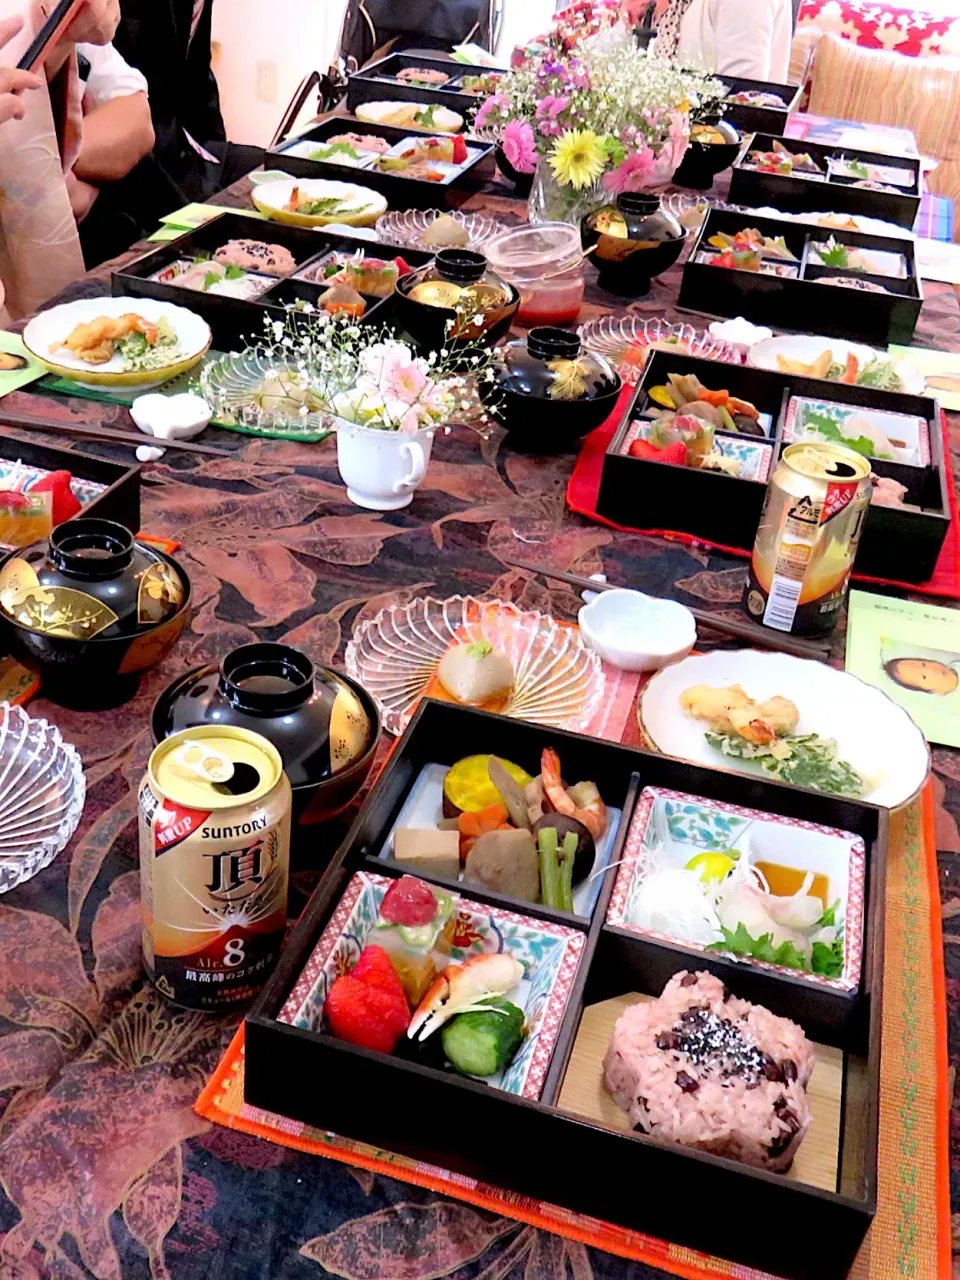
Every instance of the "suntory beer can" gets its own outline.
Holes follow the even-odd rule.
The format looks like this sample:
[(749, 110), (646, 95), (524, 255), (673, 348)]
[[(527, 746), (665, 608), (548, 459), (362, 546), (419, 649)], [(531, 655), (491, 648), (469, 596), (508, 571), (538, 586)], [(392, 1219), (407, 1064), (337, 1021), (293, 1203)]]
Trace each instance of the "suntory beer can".
[(179, 1005), (210, 1012), (227, 1011), (254, 998), (278, 959), (286, 925), (292, 792), (277, 749), (259, 734), (234, 726), (202, 726), (175, 733), (155, 747), (139, 792), (139, 812), (143, 954), (146, 970), (160, 992)]
[(771, 628), (799, 635), (824, 635), (833, 630), (846, 595), (859, 539), (872, 491), (869, 460), (843, 445), (810, 441), (786, 446), (769, 484), (753, 552), (744, 601), (747, 614)]

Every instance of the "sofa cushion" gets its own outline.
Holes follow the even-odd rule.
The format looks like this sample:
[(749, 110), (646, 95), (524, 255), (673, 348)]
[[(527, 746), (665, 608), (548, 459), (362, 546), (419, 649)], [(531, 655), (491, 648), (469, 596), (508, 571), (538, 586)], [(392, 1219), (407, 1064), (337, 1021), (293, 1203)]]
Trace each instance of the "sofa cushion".
[(803, 0), (798, 17), (798, 30), (805, 25), (814, 25), (822, 31), (845, 37), (861, 47), (894, 51), (911, 56), (960, 56), (960, 12), (955, 16), (939, 16), (901, 5), (886, 3), (872, 3), (867, 0)]

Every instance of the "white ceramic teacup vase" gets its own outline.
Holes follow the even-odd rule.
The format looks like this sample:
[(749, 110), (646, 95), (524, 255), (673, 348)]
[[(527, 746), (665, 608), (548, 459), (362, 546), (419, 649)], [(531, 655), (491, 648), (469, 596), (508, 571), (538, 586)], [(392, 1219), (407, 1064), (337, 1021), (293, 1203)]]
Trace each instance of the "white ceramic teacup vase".
[(336, 424), (338, 470), (347, 487), (347, 497), (356, 505), (369, 509), (383, 511), (403, 508), (411, 503), (415, 491), (423, 481), (430, 458), (434, 435), (439, 428), (435, 426), (423, 428), (414, 435), (362, 426), (337, 417)]

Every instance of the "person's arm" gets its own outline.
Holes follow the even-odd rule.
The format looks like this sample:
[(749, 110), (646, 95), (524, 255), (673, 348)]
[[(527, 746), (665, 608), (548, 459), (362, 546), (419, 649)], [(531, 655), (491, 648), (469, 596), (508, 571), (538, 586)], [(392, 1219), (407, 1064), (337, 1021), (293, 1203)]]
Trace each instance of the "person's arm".
[(716, 60), (715, 71), (721, 74), (769, 81), (777, 0), (712, 0), (711, 7), (713, 17)]
[[(86, 43), (96, 45), (109, 44), (117, 28), (120, 17), (119, 0), (86, 0), (59, 42), (50, 52), (44, 64), (47, 81), (52, 82), (74, 52), (77, 43)], [(37, 30), (46, 19), (53, 6), (54, 0), (33, 0), (41, 17), (37, 24)]]
[(73, 171), (78, 179), (95, 184), (119, 180), (127, 175), (137, 163), (153, 150), (155, 139), (147, 95), (141, 91), (135, 94), (109, 99), (84, 116), (81, 150)]

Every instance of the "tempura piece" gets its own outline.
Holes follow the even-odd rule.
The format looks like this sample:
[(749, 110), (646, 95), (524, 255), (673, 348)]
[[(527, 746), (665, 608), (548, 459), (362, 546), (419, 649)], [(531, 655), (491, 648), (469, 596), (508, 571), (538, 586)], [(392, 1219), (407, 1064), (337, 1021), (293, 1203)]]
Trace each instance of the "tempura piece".
[(704, 685), (695, 685), (681, 693), (680, 700), (682, 708), (695, 718), (706, 720), (715, 732), (727, 734), (734, 734), (754, 743), (768, 744), (794, 731), (799, 719), (799, 710), (790, 700), (777, 696), (760, 703), (749, 697), (738, 684), (724, 688), (714, 688)]
[(105, 364), (114, 356), (116, 342), (133, 332), (141, 332), (151, 346), (157, 341), (158, 331), (156, 326), (139, 315), (128, 313), (118, 317), (100, 316), (89, 322), (77, 324), (64, 342), (53, 344), (50, 350), (55, 351), (66, 347), (79, 359), (89, 364)]

